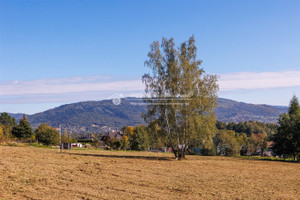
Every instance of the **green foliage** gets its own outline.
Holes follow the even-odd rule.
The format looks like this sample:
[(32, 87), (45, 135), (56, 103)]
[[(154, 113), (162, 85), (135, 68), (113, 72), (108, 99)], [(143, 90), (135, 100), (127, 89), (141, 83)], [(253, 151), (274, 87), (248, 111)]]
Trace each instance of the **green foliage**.
[(237, 141), (240, 146), (240, 154), (242, 155), (246, 155), (251, 151), (252, 143), (251, 139), (244, 133), (240, 133), (240, 134), (236, 136)]
[(125, 150), (128, 148), (129, 144), (129, 140), (127, 135), (124, 135), (121, 140), (120, 142), (121, 146), (122, 149)]
[(273, 137), (274, 144), (273, 148), (274, 152), (278, 155), (284, 155), (285, 158), (292, 156), (295, 161), (298, 156), (299, 158), (300, 150), (300, 108), (298, 100), (296, 96), (294, 96), (291, 101), (289, 109), (287, 113), (280, 115), (278, 122), (279, 125), (277, 133)]
[(148, 98), (144, 101), (148, 103), (147, 112), (144, 116), (147, 122), (157, 121), (160, 127), (164, 131), (160, 133), (166, 133), (175, 156), (178, 159), (183, 158), (189, 145), (197, 139), (205, 149), (212, 146), (212, 138), (215, 133), (215, 122), (214, 109), (217, 105), (217, 93), (218, 87), (216, 83), (216, 76), (205, 75), (204, 70), (200, 68), (202, 60), (197, 60), (197, 50), (194, 38), (192, 35), (187, 42), (183, 42), (178, 49), (175, 47), (174, 38), (169, 39), (163, 38), (161, 44), (157, 41), (152, 43), (150, 52), (148, 54), (148, 59), (144, 64), (151, 69), (151, 73), (143, 75), (143, 81), (146, 87), (145, 91)]
[(4, 126), (0, 124), (0, 144), (4, 139), (5, 138), (3, 128)]
[(168, 143), (167, 132), (160, 128), (160, 127), (158, 123), (159, 122), (153, 121), (151, 123), (150, 122), (146, 128), (146, 130), (148, 134), (149, 140), (149, 144), (152, 149), (159, 149), (163, 147), (166, 147)]
[(259, 153), (262, 157), (264, 153), (267, 149), (267, 142), (269, 138), (266, 133), (270, 134), (270, 138), (276, 131), (277, 125), (273, 124), (267, 124), (259, 122), (255, 122), (251, 121), (249, 122), (241, 122), (237, 123), (229, 122), (228, 124), (221, 122), (217, 122), (216, 127), (221, 131), (232, 131), (236, 133), (235, 136), (237, 141), (240, 146), (240, 154), (243, 155), (255, 155)]
[(129, 138), (132, 134), (133, 136), (134, 128), (135, 127), (130, 126), (126, 126), (128, 127), (124, 127), (124, 130), (125, 136), (126, 134)]
[(60, 141), (60, 137), (59, 132), (55, 129), (51, 127), (46, 124), (42, 123), (35, 131), (36, 139), (37, 139), (39, 143), (41, 143), (45, 145), (59, 145)]
[(119, 150), (120, 150), (120, 149), (122, 145), (121, 141), (116, 138), (111, 138), (107, 140), (107, 145), (108, 145), (110, 149)]
[(120, 141), (121, 147), (124, 151), (125, 150), (129, 147), (129, 141), (134, 132), (134, 127), (132, 126), (128, 126), (126, 127), (127, 126), (123, 127), (123, 130), (124, 134), (121, 140)]
[(147, 149), (149, 146), (149, 141), (148, 134), (147, 134), (145, 126), (141, 125), (138, 125), (134, 130), (133, 134), (130, 138), (130, 146), (131, 150), (142, 151), (147, 150)]
[(258, 151), (262, 157), (263, 155), (263, 154), (267, 148), (268, 147), (267, 144), (267, 136), (265, 134), (261, 133), (256, 133), (258, 134), (252, 134), (251, 137), (252, 142), (254, 149), (254, 153), (255, 155)]
[(254, 160), (259, 160), (274, 161), (279, 161), (283, 162), (281, 161), (288, 162), (295, 162), (294, 160), (290, 158), (286, 159), (278, 157), (269, 157), (253, 156), (239, 156), (240, 158)]
[(77, 141), (74, 136), (73, 134), (69, 133), (67, 133), (66, 129), (62, 134), (61, 138), (61, 142), (66, 143), (77, 143)]
[(225, 130), (220, 130), (217, 134), (214, 140), (216, 148), (216, 151), (217, 155), (234, 156), (235, 156), (239, 155), (240, 145), (234, 131), (230, 130), (224, 131)]
[(265, 134), (269, 137), (275, 134), (277, 130), (278, 126), (278, 125), (271, 123), (265, 123), (253, 121), (248, 121), (236, 123), (232, 122), (227, 123), (227, 124), (223, 122), (217, 121), (216, 126), (219, 130), (232, 130), (236, 132), (237, 133), (245, 133), (248, 135), (246, 136), (251, 136), (253, 134), (261, 133)]
[(4, 125), (5, 126), (9, 126), (13, 127), (17, 126), (17, 124), (15, 118), (9, 116), (8, 113), (4, 112), (2, 114), (1, 112), (0, 120), (0, 124)]
[(29, 122), (26, 116), (24, 115), (22, 119), (20, 120), (19, 125), (18, 125), (14, 127), (13, 127), (12, 131), (12, 135), (20, 139), (29, 139), (33, 137), (33, 132)]
[(300, 107), (298, 99), (296, 96), (293, 96), (290, 102), (290, 105), (288, 111), (289, 116), (297, 118), (300, 116)]
[(12, 127), (8, 125), (4, 125), (0, 124), (0, 142), (5, 141), (11, 139), (11, 137)]
[(4, 112), (5, 113), (1, 113), (0, 120), (0, 142), (3, 141), (11, 139), (12, 135), (12, 131), (13, 127), (17, 126), (17, 124), (15, 118), (11, 117), (6, 113)]

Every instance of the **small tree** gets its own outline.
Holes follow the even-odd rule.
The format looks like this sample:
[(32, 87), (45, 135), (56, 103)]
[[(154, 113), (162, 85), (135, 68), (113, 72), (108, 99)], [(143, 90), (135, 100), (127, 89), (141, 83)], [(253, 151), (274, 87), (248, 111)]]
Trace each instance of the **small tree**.
[(250, 154), (251, 148), (251, 144), (252, 146), (251, 139), (248, 137), (247, 137), (246, 133), (241, 133), (237, 138), (237, 140), (240, 146), (240, 155), (248, 155), (249, 152)]
[(253, 146), (255, 150), (255, 153), (260, 152), (260, 154), (262, 157), (265, 151), (266, 151), (268, 147), (267, 142), (267, 138), (266, 134), (260, 133), (256, 133), (258, 134), (253, 134), (251, 135), (251, 139)]
[(149, 145), (149, 142), (148, 135), (144, 126), (140, 125), (134, 129), (134, 130), (133, 134), (130, 139), (130, 146), (132, 150), (143, 151), (147, 149)]
[(6, 125), (0, 124), (0, 143), (7, 140), (10, 140), (12, 135), (11, 136), (12, 128), (12, 127), (8, 125)]
[(21, 120), (20, 119), (19, 125), (15, 126), (12, 130), (12, 134), (16, 137), (20, 139), (28, 139), (33, 137), (34, 136), (33, 133), (32, 129), (28, 120), (25, 114)]
[(124, 151), (125, 150), (128, 148), (129, 144), (129, 140), (127, 135), (123, 135), (123, 136), (120, 142), (121, 143), (121, 147)]
[(216, 134), (215, 141), (216, 151), (217, 155), (234, 156), (239, 155), (240, 146), (236, 137), (235, 136), (235, 132), (231, 130), (226, 130), (228, 131), (222, 130), (221, 129), (217, 135)]
[(108, 145), (110, 149), (119, 150), (120, 150), (120, 149), (122, 145), (121, 141), (119, 139), (115, 138), (111, 138), (107, 140), (107, 145)]
[(121, 147), (124, 151), (125, 150), (127, 149), (129, 145), (129, 141), (131, 137), (132, 136), (134, 131), (134, 127), (130, 126), (125, 127), (123, 128), (124, 134), (121, 140), (120, 141)]
[(126, 126), (124, 131), (125, 135), (127, 135), (129, 138), (131, 134), (132, 135), (133, 135), (134, 129), (135, 128), (131, 126), (127, 126), (127, 128)]
[(154, 121), (150, 122), (152, 123), (149, 123), (146, 129), (147, 132), (149, 137), (149, 144), (151, 148), (155, 149), (159, 149), (167, 146), (168, 140), (166, 132), (165, 133), (164, 129), (161, 129), (158, 122)]
[(59, 145), (60, 140), (60, 136), (58, 131), (55, 129), (51, 127), (46, 124), (42, 123), (35, 131), (37, 141), (45, 145)]
[(8, 113), (4, 112), (2, 114), (1, 112), (0, 120), (0, 124), (4, 125), (5, 126), (9, 126), (13, 127), (17, 126), (16, 120), (15, 118), (8, 115)]
[(63, 133), (62, 132), (61, 141), (63, 143), (77, 143), (77, 140), (75, 138), (73, 134), (67, 133), (67, 132), (65, 129)]

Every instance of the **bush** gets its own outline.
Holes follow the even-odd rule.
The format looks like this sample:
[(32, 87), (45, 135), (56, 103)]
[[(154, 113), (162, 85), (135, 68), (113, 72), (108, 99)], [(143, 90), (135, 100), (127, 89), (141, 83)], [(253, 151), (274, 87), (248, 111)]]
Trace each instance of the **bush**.
[(107, 140), (107, 144), (109, 147), (109, 149), (120, 150), (121, 146), (121, 141), (116, 138), (111, 138)]
[(58, 131), (51, 127), (46, 124), (44, 124), (42, 123), (35, 131), (37, 141), (45, 145), (59, 145), (60, 140), (60, 136)]
[(148, 135), (146, 131), (144, 126), (140, 125), (135, 128), (133, 134), (130, 138), (130, 144), (131, 150), (144, 151), (145, 149), (146, 151), (149, 146), (149, 142)]
[(233, 131), (224, 131), (222, 130), (216, 135), (215, 140), (216, 151), (217, 155), (234, 156), (239, 155), (239, 150), (240, 146), (235, 136), (235, 132)]

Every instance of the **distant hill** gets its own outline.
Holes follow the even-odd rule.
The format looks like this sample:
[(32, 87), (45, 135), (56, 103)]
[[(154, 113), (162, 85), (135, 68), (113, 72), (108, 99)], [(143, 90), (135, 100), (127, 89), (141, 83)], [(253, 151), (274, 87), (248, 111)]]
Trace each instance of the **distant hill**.
[[(136, 98), (123, 98), (120, 105), (116, 105), (112, 103), (112, 100), (92, 101), (81, 102), (64, 105), (39, 113), (32, 115), (27, 115), (33, 127), (37, 127), (41, 123), (46, 123), (54, 127), (58, 127), (61, 123), (64, 128), (71, 132), (77, 133), (82, 132), (101, 132), (101, 130), (107, 130), (107, 127), (119, 129), (124, 126), (135, 125), (145, 123), (141, 117), (141, 114), (146, 111), (146, 105), (136, 105), (143, 102)], [(216, 110), (216, 114), (219, 121), (227, 122), (231, 121), (235, 122), (246, 121), (256, 121), (276, 123), (280, 113), (287, 112), (287, 107), (249, 104), (226, 99), (218, 98), (218, 107)], [(22, 114), (12, 115), (18, 119), (23, 116)]]
[(286, 112), (287, 112), (288, 107), (278, 106), (262, 105), (250, 104), (234, 101), (232, 100), (219, 98), (218, 101), (218, 107), (216, 110), (216, 114), (219, 121), (228, 122), (233, 121), (231, 122), (250, 121), (258, 121), (268, 123), (276, 123), (278, 119), (279, 114)]
[(43, 112), (28, 116), (28, 118), (33, 126), (37, 126), (41, 123), (46, 123), (52, 126), (57, 127), (61, 124), (65, 127), (71, 132), (99, 132), (102, 127), (106, 126), (118, 129), (124, 126), (141, 124), (145, 123), (141, 117), (141, 113), (146, 112), (146, 106), (132, 105), (132, 98), (121, 99), (121, 104), (119, 105), (112, 104), (112, 100), (92, 101), (82, 102), (64, 105)]

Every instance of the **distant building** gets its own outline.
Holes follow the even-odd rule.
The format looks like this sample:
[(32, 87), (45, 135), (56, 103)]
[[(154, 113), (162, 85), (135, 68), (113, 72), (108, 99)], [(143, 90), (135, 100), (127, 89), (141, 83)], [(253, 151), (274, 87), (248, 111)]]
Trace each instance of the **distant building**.
[(78, 147), (82, 148), (82, 144), (80, 143), (71, 143), (72, 147)]
[(108, 134), (109, 138), (112, 138), (110, 139), (114, 138), (118, 139), (122, 139), (123, 135), (124, 135), (123, 132), (119, 131), (115, 131), (113, 132), (109, 132)]
[(101, 145), (105, 145), (108, 140), (111, 139), (116, 139), (121, 140), (124, 135), (125, 134), (121, 131), (111, 131), (113, 132), (109, 132), (107, 133), (101, 137), (100, 142), (103, 144)]

